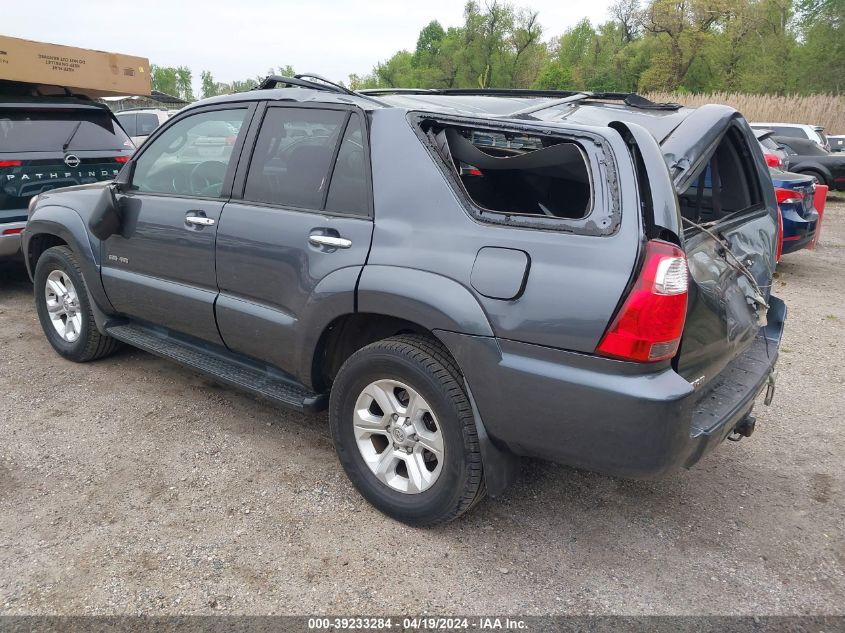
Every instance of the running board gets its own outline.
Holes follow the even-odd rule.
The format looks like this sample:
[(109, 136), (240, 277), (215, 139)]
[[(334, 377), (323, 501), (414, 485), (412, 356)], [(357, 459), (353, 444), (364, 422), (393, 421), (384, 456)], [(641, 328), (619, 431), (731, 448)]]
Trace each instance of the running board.
[(327, 403), (327, 395), (315, 393), (291, 378), (286, 378), (274, 370), (266, 370), (206, 349), (138, 324), (130, 323), (106, 327), (106, 333), (113, 338), (163, 358), (174, 361), (208, 375), (221, 382), (242, 389), (260, 397), (294, 410), (310, 413), (325, 410)]

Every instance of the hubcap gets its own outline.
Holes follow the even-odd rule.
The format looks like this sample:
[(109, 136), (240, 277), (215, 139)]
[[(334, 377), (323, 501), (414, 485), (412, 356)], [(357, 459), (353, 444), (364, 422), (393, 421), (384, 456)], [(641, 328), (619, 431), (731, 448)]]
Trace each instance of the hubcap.
[(70, 278), (64, 271), (54, 270), (47, 277), (45, 288), (46, 306), (52, 325), (61, 338), (66, 341), (72, 343), (78, 340), (81, 331), (82, 319), (77, 292)]
[(423, 492), (434, 484), (440, 475), (444, 461), (444, 443), (441, 428), (431, 408), (422, 396), (409, 386), (394, 380), (385, 379), (373, 382), (363, 389), (356, 402), (353, 418), (354, 432), (358, 448), (365, 462), (376, 477), (390, 488), (403, 493), (412, 494)]

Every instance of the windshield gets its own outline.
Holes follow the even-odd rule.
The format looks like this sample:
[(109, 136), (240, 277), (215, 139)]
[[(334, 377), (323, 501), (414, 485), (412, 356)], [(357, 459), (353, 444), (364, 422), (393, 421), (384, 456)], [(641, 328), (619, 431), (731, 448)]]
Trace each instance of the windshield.
[(134, 147), (125, 133), (109, 113), (96, 110), (67, 109), (69, 110), (20, 110), (8, 111), (0, 110), (0, 152), (52, 152), (61, 153), (64, 144), (70, 139), (66, 151), (103, 150), (126, 150)]

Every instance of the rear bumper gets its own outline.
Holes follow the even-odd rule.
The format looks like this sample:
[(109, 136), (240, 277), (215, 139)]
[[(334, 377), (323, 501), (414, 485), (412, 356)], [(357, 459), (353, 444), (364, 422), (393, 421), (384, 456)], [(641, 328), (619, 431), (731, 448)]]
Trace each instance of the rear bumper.
[(818, 224), (819, 216), (818, 212), (814, 210), (807, 214), (807, 217), (802, 217), (791, 209), (782, 209), (784, 226), (783, 245), (782, 253), (785, 254), (794, 252), (807, 247), (814, 239)]
[(21, 248), (21, 235), (19, 232), (6, 235), (3, 232), (23, 229), (26, 225), (26, 221), (21, 222), (16, 222), (0, 223), (0, 258), (19, 256)]
[[(9, 209), (0, 211), (0, 258), (4, 258), (16, 256), (20, 255), (21, 245), (21, 235), (19, 231), (25, 227), (27, 220), (27, 209)], [(18, 231), (7, 235), (3, 234), (8, 231)]]
[(669, 367), (646, 375), (639, 365), (510, 341), (439, 332), (464, 372), (488, 435), (497, 445), (519, 455), (533, 456), (623, 477), (648, 478), (693, 465), (720, 442), (750, 413), (757, 395), (766, 387), (775, 365), (786, 311), (784, 303), (772, 296), (768, 326), (761, 331), (754, 343), (700, 391)]

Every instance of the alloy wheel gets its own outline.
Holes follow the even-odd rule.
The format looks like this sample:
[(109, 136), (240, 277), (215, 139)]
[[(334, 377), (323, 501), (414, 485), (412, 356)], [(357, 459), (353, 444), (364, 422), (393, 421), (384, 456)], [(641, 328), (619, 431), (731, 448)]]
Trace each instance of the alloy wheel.
[(78, 340), (81, 334), (82, 320), (78, 294), (69, 276), (63, 270), (54, 270), (47, 277), (45, 287), (46, 306), (50, 320), (55, 330), (64, 341), (72, 343)]
[(416, 494), (426, 491), (437, 481), (444, 463), (444, 439), (440, 426), (432, 409), (423, 397), (410, 386), (391, 379), (382, 379), (371, 383), (365, 387), (357, 398), (353, 415), (354, 435), (361, 455), (372, 473), (383, 483), (392, 489), (407, 494)]

